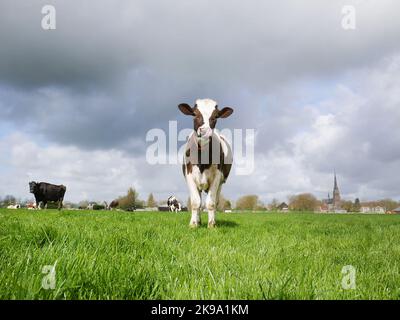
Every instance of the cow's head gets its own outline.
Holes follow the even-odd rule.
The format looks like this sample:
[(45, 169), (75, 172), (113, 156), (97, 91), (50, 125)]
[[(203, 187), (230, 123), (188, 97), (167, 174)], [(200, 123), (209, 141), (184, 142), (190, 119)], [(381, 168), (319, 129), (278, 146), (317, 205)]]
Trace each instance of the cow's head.
[(216, 125), (218, 118), (228, 118), (233, 112), (233, 108), (225, 107), (220, 111), (217, 104), (214, 100), (208, 99), (199, 99), (195, 101), (195, 106), (193, 107), (185, 103), (179, 104), (178, 108), (183, 113), (194, 117), (194, 129), (197, 134), (197, 138), (204, 140), (208, 140), (212, 135), (214, 129)]
[(37, 189), (38, 184), (37, 183), (32, 181), (33, 182), (29, 182), (30, 193), (35, 193)]

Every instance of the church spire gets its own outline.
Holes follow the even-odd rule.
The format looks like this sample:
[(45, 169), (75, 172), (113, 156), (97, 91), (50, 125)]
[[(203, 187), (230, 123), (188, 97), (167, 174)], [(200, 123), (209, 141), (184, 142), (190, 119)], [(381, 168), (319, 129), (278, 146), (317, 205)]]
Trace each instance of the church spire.
[(337, 190), (338, 190), (338, 186), (337, 181), (336, 172), (334, 168), (334, 193), (336, 189)]
[(334, 168), (334, 181), (333, 198), (333, 203), (334, 209), (340, 209), (340, 201), (341, 203), (340, 192), (338, 186), (336, 174), (336, 170)]

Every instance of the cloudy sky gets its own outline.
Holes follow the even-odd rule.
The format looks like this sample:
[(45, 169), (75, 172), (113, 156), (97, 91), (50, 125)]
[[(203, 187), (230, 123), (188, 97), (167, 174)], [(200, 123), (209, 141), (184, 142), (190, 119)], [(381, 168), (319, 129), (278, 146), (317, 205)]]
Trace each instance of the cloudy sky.
[[(235, 200), (242, 194), (255, 193), (266, 203), (275, 197), (282, 201), (292, 194), (310, 191), (320, 198), (332, 191), (334, 167), (338, 175), (340, 189), (344, 198), (365, 200), (390, 197), (400, 201), (400, 18), (400, 3), (394, 0), (298, 1), (175, 0), (165, 1), (69, 1), (1, 0), (0, 5), (0, 196), (10, 194), (29, 199), (28, 180), (45, 181), (68, 186), (66, 201), (95, 200), (112, 200), (134, 185), (144, 200), (151, 191), (159, 201), (174, 193), (185, 202), (188, 196), (180, 165), (149, 165), (146, 160), (146, 133), (153, 128), (167, 129), (169, 121), (176, 120), (180, 129), (193, 127), (191, 119), (179, 113), (177, 105), (182, 102), (193, 104), (195, 99), (208, 97), (217, 100), (220, 106), (232, 106), (235, 111), (232, 117), (218, 121), (219, 129), (255, 129), (255, 171), (248, 175), (232, 174), (223, 190), (225, 196)], [(49, 4), (56, 8), (56, 30), (42, 30), (42, 7)], [(356, 11), (356, 29), (343, 29), (343, 5), (353, 5)]]

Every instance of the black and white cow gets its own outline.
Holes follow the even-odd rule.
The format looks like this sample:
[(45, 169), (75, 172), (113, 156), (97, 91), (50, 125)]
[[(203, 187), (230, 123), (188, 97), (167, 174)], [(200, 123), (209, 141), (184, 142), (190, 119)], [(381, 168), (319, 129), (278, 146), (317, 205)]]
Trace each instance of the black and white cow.
[(178, 212), (182, 210), (182, 208), (181, 203), (177, 200), (175, 196), (170, 196), (167, 201), (167, 204), (171, 212)]
[(11, 205), (7, 206), (7, 209), (20, 209), (21, 207), (21, 205), (19, 204), (14, 204), (16, 205)]
[(51, 201), (58, 202), (58, 210), (62, 210), (61, 209), (63, 205), (64, 196), (67, 188), (63, 185), (55, 185), (44, 182), (36, 183), (38, 182), (30, 182), (29, 185), (30, 189), (30, 193), (33, 193), (35, 197), (37, 209), (41, 209), (41, 202), (45, 208), (48, 202)]
[(197, 99), (193, 108), (185, 103), (179, 105), (178, 107), (183, 114), (192, 116), (194, 120), (194, 131), (188, 138), (185, 148), (184, 160), (182, 169), (190, 192), (190, 197), (192, 213), (190, 224), (191, 227), (197, 227), (200, 223), (201, 191), (207, 192), (206, 202), (205, 204), (208, 211), (208, 228), (216, 226), (215, 213), (222, 185), (227, 179), (230, 172), (233, 160), (231, 148), (226, 139), (215, 130), (217, 119), (229, 117), (233, 112), (233, 108), (225, 107), (220, 111), (215, 100), (207, 99)]

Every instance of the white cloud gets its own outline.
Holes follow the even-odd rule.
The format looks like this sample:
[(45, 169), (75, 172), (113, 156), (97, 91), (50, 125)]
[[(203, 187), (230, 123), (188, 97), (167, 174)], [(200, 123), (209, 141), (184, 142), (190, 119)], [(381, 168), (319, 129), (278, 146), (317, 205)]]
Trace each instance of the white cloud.
[(309, 191), (315, 193), (320, 197), (331, 191), (333, 169), (336, 168), (344, 195), (351, 198), (358, 197), (366, 199), (375, 199), (385, 197), (400, 199), (400, 176), (396, 174), (400, 171), (400, 128), (399, 124), (400, 114), (400, 96), (398, 92), (400, 85), (400, 55), (395, 55), (376, 66), (356, 72), (347, 83), (338, 84), (331, 97), (316, 104), (306, 106), (296, 112), (292, 111), (292, 120), (299, 119), (298, 113), (306, 112), (311, 109), (310, 117), (311, 125), (287, 137), (263, 156), (258, 157), (259, 178), (266, 186), (257, 185), (257, 192), (264, 190), (271, 193), (267, 198), (271, 199), (277, 190), (288, 190), (286, 194)]
[(50, 182), (56, 184), (64, 184), (68, 187), (65, 200), (77, 201), (85, 199), (101, 201), (105, 200), (109, 201), (116, 197), (125, 193), (128, 187), (133, 186), (140, 188), (140, 184), (136, 176), (135, 159), (126, 156), (119, 150), (95, 151), (86, 151), (73, 147), (68, 147), (56, 145), (40, 146), (31, 140), (29, 136), (19, 133), (3, 137), (0, 141), (0, 153), (4, 155), (0, 159), (0, 166), (8, 168), (2, 175), (2, 183), (0, 187), (0, 194), (15, 194), (23, 198), (32, 197), (28, 193), (28, 182), (32, 180)]

